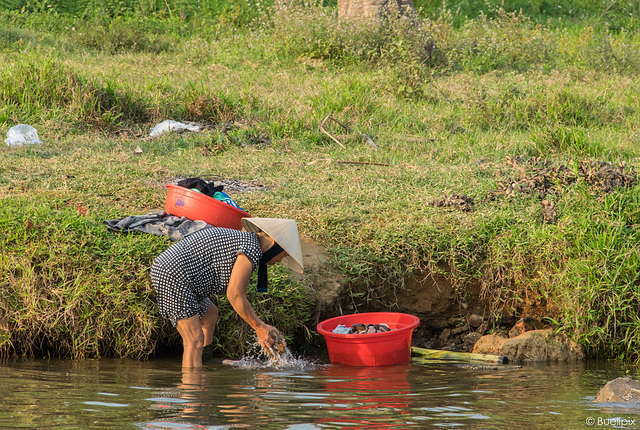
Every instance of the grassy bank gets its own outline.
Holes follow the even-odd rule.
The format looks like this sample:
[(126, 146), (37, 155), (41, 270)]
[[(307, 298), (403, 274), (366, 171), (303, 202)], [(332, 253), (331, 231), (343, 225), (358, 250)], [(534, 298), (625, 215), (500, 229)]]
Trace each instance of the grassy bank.
[[(426, 6), (421, 28), (399, 19), (375, 29), (338, 24), (334, 7), (257, 6), (212, 8), (209, 13), (191, 13), (186, 4), (144, 11), (134, 2), (128, 9), (87, 14), (72, 11), (2, 10), (0, 89), (0, 131), (22, 122), (35, 126), (45, 144), (25, 148), (3, 147), (0, 169), (0, 263), (5, 293), (0, 299), (0, 324), (10, 335), (2, 346), (4, 353), (41, 353), (66, 356), (113, 355), (143, 357), (178, 341), (173, 330), (158, 318), (148, 274), (151, 260), (171, 243), (165, 237), (107, 232), (101, 222), (163, 208), (167, 182), (189, 176), (259, 181), (267, 190), (233, 195), (252, 215), (295, 218), (304, 237), (328, 248), (335, 267), (347, 280), (348, 301), (364, 308), (369, 300), (388, 303), (409, 274), (434, 271), (445, 275), (463, 296), (469, 283), (479, 284), (496, 320), (505, 312), (518, 314), (534, 301), (546, 307), (554, 326), (575, 338), (594, 355), (635, 360), (640, 353), (637, 230), (640, 207), (637, 197), (640, 42), (632, 15), (625, 28), (610, 7), (584, 12), (565, 25), (558, 15), (549, 19), (492, 8), (466, 16), (453, 7)], [(298, 343), (304, 343), (315, 311), (312, 294), (283, 271), (275, 274), (274, 295), (250, 297), (260, 314)], [(224, 355), (243, 351), (249, 332), (220, 297), (222, 313), (219, 346)], [(149, 128), (165, 119), (208, 124), (207, 132), (148, 138)], [(348, 133), (333, 121), (325, 125), (341, 146), (318, 129), (327, 114), (349, 127)], [(378, 145), (377, 151), (362, 137), (363, 132)]]

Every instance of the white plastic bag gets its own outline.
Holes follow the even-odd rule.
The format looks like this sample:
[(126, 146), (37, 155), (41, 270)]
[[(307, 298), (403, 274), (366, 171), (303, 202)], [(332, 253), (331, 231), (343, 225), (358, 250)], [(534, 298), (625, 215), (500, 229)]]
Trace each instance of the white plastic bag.
[(190, 124), (186, 124), (172, 120), (166, 120), (156, 125), (156, 126), (151, 129), (150, 136), (154, 137), (166, 132), (174, 130), (180, 130), (199, 131), (200, 127), (192, 123)]
[(42, 142), (39, 138), (37, 131), (34, 127), (24, 124), (18, 124), (8, 130), (7, 134), (7, 138), (5, 139), (5, 143), (10, 146), (19, 146), (31, 144), (41, 144)]

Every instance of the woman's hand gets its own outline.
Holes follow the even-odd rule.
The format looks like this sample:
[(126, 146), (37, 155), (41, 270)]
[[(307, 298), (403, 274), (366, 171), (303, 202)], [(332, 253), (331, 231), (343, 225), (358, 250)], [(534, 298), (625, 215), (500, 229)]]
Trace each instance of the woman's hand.
[(256, 329), (256, 333), (258, 338), (258, 342), (265, 351), (274, 347), (279, 340), (283, 338), (279, 331), (274, 327), (265, 323)]
[(267, 324), (263, 324), (256, 332), (258, 337), (258, 340), (263, 350), (271, 360), (282, 360), (285, 355), (287, 346), (284, 338), (276, 328)]

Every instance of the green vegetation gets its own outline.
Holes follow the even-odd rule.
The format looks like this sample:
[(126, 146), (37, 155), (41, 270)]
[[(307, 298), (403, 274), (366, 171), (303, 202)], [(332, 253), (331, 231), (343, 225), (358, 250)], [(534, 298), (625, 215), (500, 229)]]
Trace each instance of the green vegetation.
[[(260, 181), (268, 190), (234, 195), (238, 202), (255, 216), (296, 218), (303, 236), (329, 249), (336, 269), (347, 279), (348, 301), (365, 310), (370, 300), (392, 305), (394, 288), (402, 288), (405, 277), (420, 271), (435, 271), (447, 277), (464, 298), (468, 284), (480, 285), (495, 317), (535, 306), (547, 309), (550, 322), (598, 356), (634, 360), (640, 358), (639, 275), (640, 206), (636, 176), (640, 112), (638, 2), (593, 3), (574, 0), (560, 13), (544, 2), (530, 2), (509, 11), (489, 2), (477, 9), (474, 2), (423, 3), (421, 27), (401, 18), (365, 28), (338, 22), (335, 5), (180, 0), (170, 1), (5, 1), (0, 4), (0, 132), (20, 122), (36, 126), (44, 145), (1, 148), (0, 179), (0, 323), (3, 354), (145, 357), (159, 349), (176, 346), (176, 331), (158, 317), (148, 274), (152, 259), (171, 243), (168, 238), (139, 234), (114, 234), (101, 222), (163, 208), (167, 182), (188, 176)], [(298, 344), (307, 341), (315, 312), (312, 294), (283, 270), (273, 273), (274, 286), (268, 296), (251, 293), (258, 312)], [(220, 297), (219, 350), (230, 356), (244, 350), (251, 333)], [(148, 138), (149, 128), (166, 119), (207, 123), (207, 132)], [(328, 114), (350, 128), (340, 147), (318, 128)], [(461, 210), (452, 197), (466, 195), (470, 205)], [(343, 128), (327, 123), (331, 135), (345, 134)], [(380, 148), (376, 151), (361, 136), (369, 135)]]

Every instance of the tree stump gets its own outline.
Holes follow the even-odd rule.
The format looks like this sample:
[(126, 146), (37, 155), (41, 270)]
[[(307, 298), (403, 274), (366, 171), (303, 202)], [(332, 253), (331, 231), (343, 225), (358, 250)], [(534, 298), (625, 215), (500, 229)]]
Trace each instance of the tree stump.
[(412, 0), (338, 0), (338, 17), (340, 22), (346, 21), (356, 23), (373, 25), (377, 25), (389, 16), (405, 16), (415, 18), (417, 14)]

